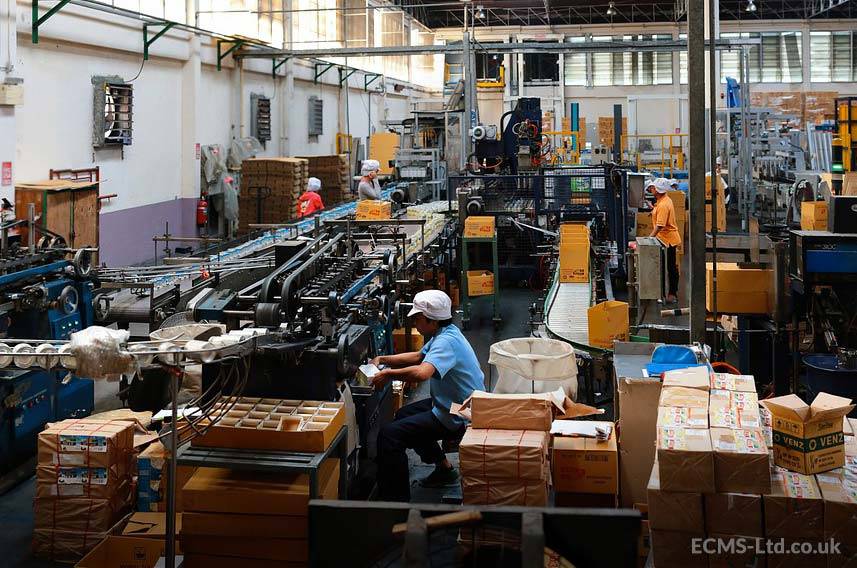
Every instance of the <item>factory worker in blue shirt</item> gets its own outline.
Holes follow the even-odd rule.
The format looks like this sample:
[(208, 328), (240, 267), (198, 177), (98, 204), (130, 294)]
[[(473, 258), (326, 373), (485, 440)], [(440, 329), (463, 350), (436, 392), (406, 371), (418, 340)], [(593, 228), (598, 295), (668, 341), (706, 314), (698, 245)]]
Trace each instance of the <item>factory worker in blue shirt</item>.
[(428, 340), (421, 351), (378, 357), (373, 362), (379, 366), (388, 366), (373, 377), (373, 384), (378, 388), (393, 379), (411, 383), (430, 380), (430, 398), (406, 405), (397, 412), (394, 421), (384, 426), (378, 436), (377, 453), (379, 498), (388, 501), (408, 501), (410, 497), (409, 469), (406, 449), (413, 449), (425, 464), (435, 464), (435, 470), (421, 482), (424, 487), (438, 487), (457, 482), (459, 475), (446, 458), (438, 440), (459, 440), (464, 433), (466, 426), (465, 420), (449, 412), (452, 403), (461, 403), (475, 391), (484, 389), (484, 376), (474, 351), (460, 330), (452, 322), (452, 302), (448, 295), (438, 290), (428, 290), (416, 294), (409, 317), (413, 318), (413, 326)]

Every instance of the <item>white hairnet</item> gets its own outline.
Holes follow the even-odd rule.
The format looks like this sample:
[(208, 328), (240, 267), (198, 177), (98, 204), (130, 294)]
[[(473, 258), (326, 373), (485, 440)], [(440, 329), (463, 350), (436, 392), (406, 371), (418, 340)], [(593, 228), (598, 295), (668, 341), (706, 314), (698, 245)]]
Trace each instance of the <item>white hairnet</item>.
[(664, 194), (672, 189), (671, 184), (669, 179), (663, 178), (659, 178), (654, 181), (655, 190), (659, 193)]
[(361, 175), (367, 175), (372, 172), (380, 170), (380, 163), (376, 160), (369, 160), (363, 160), (361, 168)]
[(321, 190), (322, 186), (321, 182), (318, 178), (314, 177), (309, 177), (307, 184), (307, 191), (317, 192)]

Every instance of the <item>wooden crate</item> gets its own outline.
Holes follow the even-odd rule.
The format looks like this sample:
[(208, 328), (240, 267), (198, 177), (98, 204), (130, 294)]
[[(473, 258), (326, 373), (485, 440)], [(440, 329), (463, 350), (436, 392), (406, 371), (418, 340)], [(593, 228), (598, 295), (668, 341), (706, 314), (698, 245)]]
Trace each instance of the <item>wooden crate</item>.
[[(38, 225), (62, 236), (70, 247), (97, 247), (99, 243), (99, 219), (98, 208), (99, 182), (77, 182), (58, 179), (29, 183), (21, 183), (15, 186), (15, 211), (17, 219), (27, 219), (28, 204), (33, 203)], [(26, 244), (28, 237), (25, 227), (21, 233), (22, 242)]]

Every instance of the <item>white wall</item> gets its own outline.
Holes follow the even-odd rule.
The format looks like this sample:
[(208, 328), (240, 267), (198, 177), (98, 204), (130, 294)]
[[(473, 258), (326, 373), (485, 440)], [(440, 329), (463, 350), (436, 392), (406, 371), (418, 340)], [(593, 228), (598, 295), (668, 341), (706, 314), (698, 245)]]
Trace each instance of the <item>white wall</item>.
[[(92, 151), (93, 90), (90, 78), (99, 75), (116, 75), (128, 80), (138, 74), (142, 60), (142, 23), (69, 4), (40, 28), (40, 44), (31, 43), (31, 4), (24, 0), (17, 1), (17, 53), (4, 48), (14, 25), (6, 25), (5, 7), (16, 0), (0, 0), (0, 80), (5, 74), (6, 60), (11, 57), (15, 66), (14, 75), (24, 80), (24, 104), (17, 107), (0, 107), (0, 161), (14, 161), (14, 182), (36, 181), (47, 178), (51, 168), (76, 168), (101, 167), (103, 193), (116, 193), (119, 197), (103, 204), (102, 215), (111, 215), (142, 206), (176, 204), (170, 211), (181, 216), (178, 230), (193, 232), (193, 208), (186, 203), (199, 197), (199, 163), (195, 156), (195, 144), (220, 144), (227, 149), (233, 137), (250, 135), (250, 93), (264, 94), (272, 99), (272, 138), (262, 155), (317, 155), (334, 153), (336, 132), (345, 132), (348, 122), (353, 135), (365, 137), (370, 129), (370, 114), (361, 72), (351, 76), (347, 88), (340, 88), (335, 67), (314, 84), (312, 63), (292, 60), (273, 77), (271, 59), (246, 59), (240, 65), (231, 57), (224, 58), (221, 71), (216, 70), (216, 47), (211, 38), (172, 29), (150, 47), (150, 56), (134, 84), (134, 118), (133, 143), (121, 149)], [(393, 91), (394, 81), (386, 81), (384, 97), (376, 92), (372, 97), (371, 129), (384, 131), (383, 120), (403, 118), (409, 109), (408, 98), (418, 92), (408, 84), (402, 92)], [(308, 99), (312, 94), (324, 99), (324, 134), (311, 141), (307, 134)], [(123, 235), (125, 241), (146, 241), (150, 251), (153, 221), (127, 227), (140, 234)], [(138, 262), (146, 259), (140, 247), (132, 253), (113, 252), (110, 263)], [(349, 121), (345, 121), (344, 93), (350, 92)], [(1, 187), (0, 196), (13, 200), (13, 187)], [(145, 210), (134, 211), (133, 217), (146, 216)], [(385, 83), (378, 80), (371, 88), (376, 90)], [(112, 235), (102, 234), (102, 243)]]

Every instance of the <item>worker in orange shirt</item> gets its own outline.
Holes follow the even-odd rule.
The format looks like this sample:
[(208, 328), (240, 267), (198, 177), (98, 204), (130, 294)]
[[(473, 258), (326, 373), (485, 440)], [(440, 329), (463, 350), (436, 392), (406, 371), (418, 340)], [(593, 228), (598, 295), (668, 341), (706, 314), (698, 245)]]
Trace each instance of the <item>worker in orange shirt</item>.
[(298, 198), (297, 213), (298, 219), (316, 212), (325, 208), (321, 197), (319, 193), (322, 187), (321, 182), (318, 178), (312, 177), (308, 179), (307, 190)]
[(666, 303), (677, 303), (677, 296), (679, 277), (679, 273), (677, 261), (677, 249), (681, 242), (681, 236), (677, 228), (676, 217), (673, 201), (666, 194), (671, 188), (670, 180), (659, 178), (649, 182), (649, 189), (653, 190), (656, 200), (652, 214), (653, 230), (650, 236), (658, 238), (667, 250), (668, 288), (668, 294), (666, 298)]

